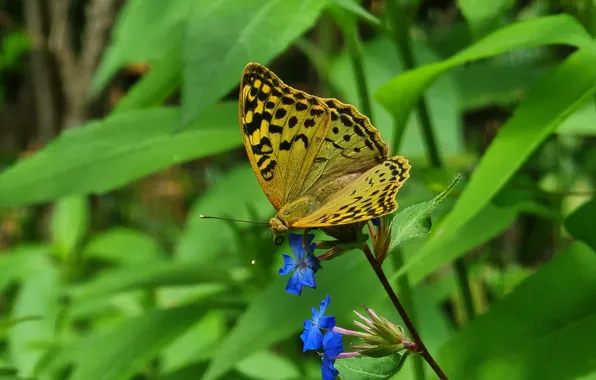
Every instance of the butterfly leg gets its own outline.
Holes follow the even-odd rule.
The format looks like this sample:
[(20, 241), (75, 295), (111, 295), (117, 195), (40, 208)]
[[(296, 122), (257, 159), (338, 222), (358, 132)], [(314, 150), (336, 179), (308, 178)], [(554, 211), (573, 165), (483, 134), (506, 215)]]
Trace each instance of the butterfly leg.
[(307, 242), (308, 232), (309, 232), (315, 228), (306, 228), (304, 231), (303, 236), (303, 240), (302, 244), (304, 249), (306, 250), (308, 254), (313, 255), (314, 255), (314, 252), (311, 251), (309, 247)]

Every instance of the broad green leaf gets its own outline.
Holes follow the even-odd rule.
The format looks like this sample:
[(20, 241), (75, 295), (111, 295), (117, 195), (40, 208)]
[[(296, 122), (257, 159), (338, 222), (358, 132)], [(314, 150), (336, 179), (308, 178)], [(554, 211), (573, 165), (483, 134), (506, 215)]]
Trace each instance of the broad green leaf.
[(562, 15), (542, 17), (516, 23), (502, 28), (493, 33), (447, 60), (423, 66), (392, 79), (376, 91), (375, 97), (393, 116), (397, 126), (403, 129), (411, 111), (416, 105), (426, 88), (439, 76), (446, 71), (467, 62), (500, 54), (517, 48), (555, 44), (565, 44), (593, 50), (591, 37), (572, 16)]
[(127, 93), (125, 97), (119, 101), (115, 108), (114, 112), (118, 112), (127, 111), (132, 109), (156, 107), (160, 105), (180, 86), (182, 79), (182, 54), (180, 45), (176, 45), (152, 65), (149, 72), (142, 77)]
[(54, 250), (62, 259), (66, 259), (75, 253), (85, 237), (89, 228), (89, 206), (86, 197), (80, 196), (68, 196), (58, 200), (54, 206), (52, 218), (50, 226)]
[(121, 227), (114, 227), (102, 233), (93, 236), (85, 248), (85, 256), (128, 265), (138, 265), (153, 261), (158, 261), (165, 258), (165, 254), (157, 241), (150, 236), (140, 231), (131, 228)]
[(102, 193), (117, 188), (152, 172), (193, 159), (229, 150), (242, 144), (238, 127), (236, 104), (226, 103), (211, 108), (183, 133), (172, 135), (171, 130), (179, 121), (179, 112), (173, 108), (163, 108), (119, 113), (104, 120), (90, 122), (83, 127), (70, 130), (32, 156), (19, 161), (0, 174), (0, 207), (47, 201), (68, 195), (79, 195), (91, 193)]
[(515, 380), (538, 379), (573, 379), (592, 372), (596, 369), (596, 347), (593, 343), (596, 337), (596, 253), (581, 243), (575, 243), (565, 252), (557, 256), (518, 286), (510, 295), (492, 305), (488, 312), (472, 321), (443, 346), (436, 358), (450, 378), (459, 379), (497, 380), (505, 378)]
[(166, 346), (191, 327), (209, 308), (214, 306), (204, 300), (183, 306), (167, 309), (152, 311), (142, 316), (128, 321), (95, 339), (92, 344), (80, 344), (74, 358), (75, 369), (72, 374), (70, 380), (125, 380), (131, 378), (136, 372), (140, 370)]
[(80, 301), (104, 297), (119, 292), (143, 289), (150, 289), (162, 286), (187, 285), (211, 283), (230, 283), (228, 272), (213, 265), (209, 267), (190, 262), (156, 262), (146, 264), (103, 271), (100, 275), (93, 279), (69, 289), (69, 293), (76, 301)]
[[(250, 165), (243, 165), (212, 181), (213, 185), (209, 191), (196, 201), (191, 210), (184, 230), (177, 244), (174, 255), (177, 259), (190, 260), (200, 260), (206, 263), (211, 262), (217, 255), (243, 248), (233, 245), (235, 237), (233, 230), (222, 221), (201, 219), (199, 215), (206, 215), (244, 219), (253, 217), (249, 214), (249, 207), (255, 209), (262, 218), (261, 222), (265, 222), (276, 213), (268, 201), (260, 187)], [(264, 231), (268, 227), (263, 226)]]
[[(461, 120), (459, 109), (461, 108), (460, 97), (454, 75), (448, 73), (433, 84), (428, 90), (425, 96), (427, 100), (430, 117), (433, 124), (442, 126), (436, 129), (437, 143), (441, 152), (446, 155), (453, 155), (463, 152), (463, 144)], [(403, 70), (403, 65), (393, 43), (389, 38), (380, 37), (364, 43), (362, 47), (363, 53), (366, 58), (363, 63), (366, 76), (367, 87), (373, 92)], [(345, 50), (332, 62), (330, 76), (334, 88), (341, 92), (342, 99), (360, 108), (358, 92), (350, 57)], [(425, 156), (425, 149), (417, 117), (412, 117), (408, 122), (408, 126), (398, 153), (409, 158)], [(372, 122), (379, 131), (387, 144), (393, 149), (392, 144), (395, 132), (391, 115), (379, 102), (373, 99), (371, 104), (372, 110)], [(413, 42), (412, 47), (415, 55), (420, 63), (428, 63), (435, 62), (441, 58), (426, 45), (420, 42)]]
[(390, 253), (394, 250), (400, 247), (406, 242), (414, 238), (425, 237), (430, 233), (432, 222), (431, 217), (434, 210), (441, 201), (450, 194), (460, 180), (462, 175), (458, 175), (448, 187), (442, 192), (432, 199), (428, 201), (412, 205), (397, 213), (391, 223), (391, 239), (388, 249)]
[(289, 358), (267, 351), (261, 351), (251, 355), (240, 362), (234, 367), (239, 373), (244, 375), (249, 378), (253, 378), (261, 380), (278, 380), (297, 379), (301, 378), (300, 373), (297, 367)]
[(347, 11), (352, 13), (372, 25), (379, 26), (381, 25), (381, 21), (361, 6), (357, 0), (328, 0), (330, 3), (334, 3)]
[(357, 357), (353, 358), (336, 360), (335, 364), (335, 368), (339, 370), (341, 379), (348, 380), (376, 380), (389, 379), (401, 370), (408, 355), (400, 354), (393, 354), (395, 355), (378, 358), (362, 357)]
[(189, 13), (196, 2), (192, 0), (163, 1), (159, 0), (131, 0), (126, 2), (117, 19), (113, 29), (111, 41), (105, 53), (102, 57), (94, 78), (91, 91), (95, 95), (104, 89), (114, 74), (125, 65), (137, 63), (151, 63), (161, 61), (170, 51), (170, 47), (174, 44), (180, 45), (183, 39)]
[(58, 297), (60, 284), (57, 272), (46, 255), (38, 255), (26, 267), (22, 268), (24, 279), (18, 292), (11, 314), (11, 319), (16, 320), (30, 317), (32, 320), (18, 324), (10, 329), (8, 335), (8, 344), (11, 361), (18, 369), (19, 376), (35, 376), (36, 366), (44, 354), (45, 349), (54, 338), (56, 320), (59, 309)]
[(344, 316), (351, 310), (356, 310), (373, 295), (382, 293), (382, 289), (362, 253), (358, 251), (347, 252), (341, 258), (324, 263), (324, 270), (319, 271), (316, 276), (317, 290), (305, 289), (300, 297), (284, 293), (288, 277), (280, 277), (274, 281), (260, 294), (253, 299), (248, 309), (237, 322), (221, 344), (202, 380), (213, 380), (230, 370), (235, 364), (254, 353), (261, 351), (282, 340), (292, 336), (297, 340), (303, 325), (303, 321), (311, 317), (311, 309), (318, 306), (326, 294), (331, 294), (332, 300), (326, 315)]
[(596, 224), (596, 199), (593, 199), (586, 203), (567, 217), (564, 223), (565, 227), (570, 234), (577, 239), (582, 241), (589, 245), (596, 252), (596, 235), (594, 232), (594, 227)]
[[(497, 236), (512, 225), (518, 214), (517, 208), (499, 208), (489, 204), (471, 220), (454, 234), (451, 238), (441, 245), (431, 249), (426, 245), (416, 252), (413, 260), (409, 261), (401, 268), (396, 273), (393, 278), (394, 279), (408, 272), (408, 279), (413, 283), (418, 283), (431, 273), (442, 266), (447, 264), (455, 259), (464, 255), (473, 249), (489, 241)], [(418, 255), (426, 258), (419, 260), (414, 260)]]
[[(231, 0), (194, 0), (194, 11), (190, 17), (185, 45), (184, 66), (184, 76), (182, 94), (182, 122), (184, 127), (198, 116), (207, 107), (213, 104), (239, 83), (242, 71), (246, 64), (252, 61), (266, 64), (283, 51), (297, 38), (314, 24), (326, 2), (318, 0), (245, 0), (241, 1)], [(222, 20), (226, 21), (226, 26), (222, 28)]]
[(498, 135), (494, 140), (473, 173), (467, 185), (452, 210), (442, 219), (426, 244), (424, 251), (415, 256), (407, 266), (418, 265), (418, 262), (427, 261), (428, 274), (437, 267), (432, 265), (433, 259), (426, 258), (430, 252), (438, 252), (456, 232), (461, 227), (469, 221), (489, 203), (491, 199), (505, 184), (530, 155), (558, 126), (566, 117), (592, 96), (596, 90), (596, 52), (589, 50), (580, 50), (572, 55), (554, 71), (535, 86), (525, 102), (517, 108), (515, 113), (500, 130)]

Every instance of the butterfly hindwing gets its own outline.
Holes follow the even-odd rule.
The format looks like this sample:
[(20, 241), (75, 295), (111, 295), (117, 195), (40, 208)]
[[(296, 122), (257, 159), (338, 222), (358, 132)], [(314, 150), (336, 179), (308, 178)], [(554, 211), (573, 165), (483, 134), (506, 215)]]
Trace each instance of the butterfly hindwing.
[(239, 117), (243, 137), (250, 163), (265, 193), (277, 210), (298, 195), (314, 161), (330, 125), (330, 111), (320, 99), (287, 86), (274, 74), (262, 65), (251, 63), (245, 67), (241, 81), (239, 105)]
[(292, 227), (299, 228), (320, 227), (346, 224), (364, 221), (393, 212), (397, 207), (395, 197), (398, 190), (409, 176), (410, 165), (403, 156), (395, 156), (373, 167), (348, 184), (309, 214), (294, 222)]
[(360, 113), (354, 106), (342, 103), (336, 99), (321, 99), (330, 110), (331, 124), (323, 143), (307, 176), (301, 194), (305, 194), (338, 177), (355, 173), (362, 173), (387, 159), (387, 148), (379, 133), (371, 124), (368, 118)]

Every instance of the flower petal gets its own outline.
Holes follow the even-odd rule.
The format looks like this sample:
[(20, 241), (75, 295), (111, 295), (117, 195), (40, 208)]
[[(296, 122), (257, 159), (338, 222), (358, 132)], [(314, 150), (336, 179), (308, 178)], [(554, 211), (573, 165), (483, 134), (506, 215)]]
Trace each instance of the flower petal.
[(300, 271), (295, 271), (291, 276), (288, 281), (286, 288), (286, 292), (290, 294), (300, 295), (302, 290), (303, 285), (301, 280)]
[(310, 268), (300, 269), (302, 279), (301, 277), (302, 284), (311, 288), (315, 289), (316, 287), (314, 276), (314, 271)]
[(334, 368), (335, 360), (331, 360), (326, 358), (324, 358), (322, 362), (321, 372), (322, 374), (322, 380), (335, 380), (339, 373), (339, 371), (338, 370)]
[(289, 233), (289, 243), (290, 247), (295, 254), (301, 250), (303, 250), (302, 244), (303, 236), (302, 234)]
[(321, 268), (319, 260), (313, 255), (308, 254), (305, 259), (305, 263), (307, 267), (311, 268), (316, 272), (317, 270)]
[(303, 352), (306, 352), (308, 350), (320, 350), (323, 346), (323, 336), (320, 330), (316, 327), (306, 330), (305, 330), (300, 336), (304, 344), (303, 347)]
[(325, 298), (322, 302), (321, 300), (320, 306), (319, 317), (323, 315), (324, 315), (325, 312), (328, 305), (330, 304), (331, 300), (330, 296), (328, 295), (327, 294)]
[(334, 316), (323, 316), (319, 318), (318, 323), (318, 327), (322, 329), (325, 329), (330, 330), (334, 328), (336, 324), (336, 321)]
[(283, 276), (288, 274), (295, 270), (298, 263), (295, 259), (290, 256), (286, 254), (282, 254), (282, 255), (284, 259), (284, 267), (279, 269), (279, 274)]
[(344, 351), (343, 339), (343, 335), (332, 331), (327, 331), (323, 339), (324, 356), (331, 359), (335, 357)]

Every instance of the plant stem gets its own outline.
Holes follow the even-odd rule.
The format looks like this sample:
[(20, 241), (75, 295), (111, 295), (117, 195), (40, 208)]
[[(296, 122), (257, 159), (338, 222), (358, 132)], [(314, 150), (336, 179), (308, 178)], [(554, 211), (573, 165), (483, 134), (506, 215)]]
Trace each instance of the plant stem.
[[(397, 0), (387, 0), (387, 16), (388, 28), (392, 34), (392, 38), (402, 58), (406, 70), (410, 70), (416, 67), (414, 56), (409, 37), (409, 19), (407, 15), (407, 10), (400, 9)], [(427, 104), (423, 96), (418, 103), (416, 110), (421, 127), (428, 160), (432, 168), (443, 168), (444, 166), (439, 153), (430, 118)], [(471, 294), (465, 262), (461, 258), (457, 258), (454, 263), (460, 289), (466, 307), (467, 319), (470, 320), (474, 318), (474, 311)], [(394, 152), (397, 152), (401, 144), (403, 133), (405, 129), (405, 126), (396, 126), (396, 132), (393, 143)]]
[(447, 377), (432, 356), (424, 344), (421, 338), (410, 319), (405, 309), (399, 300), (396, 294), (393, 290), (379, 263), (376, 260), (367, 243), (365, 243), (362, 249), (370, 264), (386, 292), (403, 321), (416, 345), (418, 350), (421, 355), (430, 366), (438, 377), (443, 380), (447, 380)]
[[(404, 308), (410, 311), (409, 316), (412, 322), (417, 323), (417, 318), (414, 306), (413, 297), (413, 290), (410, 284), (407, 276), (400, 276), (397, 281), (396, 286), (399, 291)], [(424, 365), (423, 361), (420, 356), (416, 355), (413, 357), (415, 369), (414, 372), (416, 380), (425, 380)], [(395, 269), (401, 268), (404, 264), (403, 251), (398, 248), (391, 255)]]
[(337, 17), (338, 23), (343, 32), (348, 52), (351, 60), (353, 71), (355, 76), (357, 89), (359, 98), (359, 105), (361, 112), (371, 120), (373, 119), (371, 103), (366, 80), (366, 76), (364, 71), (362, 46), (358, 32), (358, 24), (356, 19), (345, 17), (341, 19)]
[(466, 317), (468, 322), (474, 318), (475, 314), (475, 310), (469, 280), (469, 278), (464, 260), (461, 258), (457, 258), (454, 263), (454, 267), (458, 283), (463, 300), (464, 306), (466, 313)]

